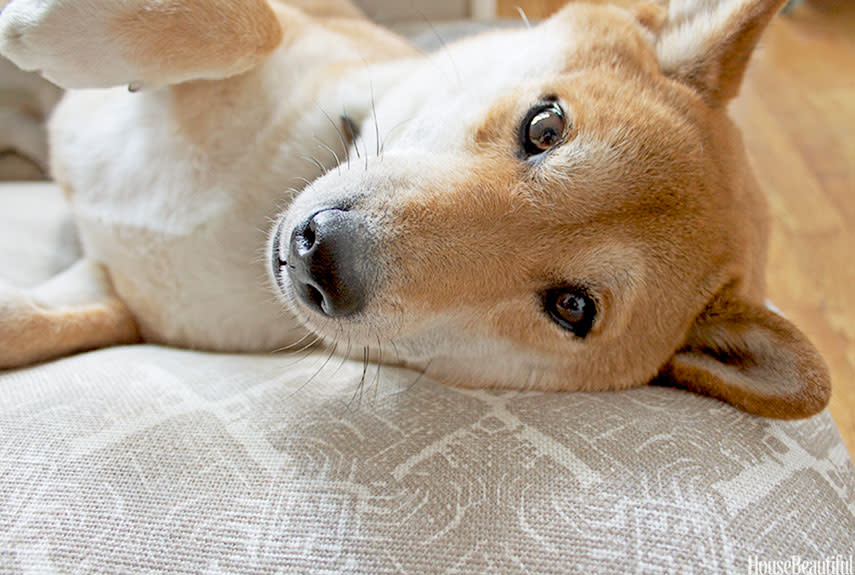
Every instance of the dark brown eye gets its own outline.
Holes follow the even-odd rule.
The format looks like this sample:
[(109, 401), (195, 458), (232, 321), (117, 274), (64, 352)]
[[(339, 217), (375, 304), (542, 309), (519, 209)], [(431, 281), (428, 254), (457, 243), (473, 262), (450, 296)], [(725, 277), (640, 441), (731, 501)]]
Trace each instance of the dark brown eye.
[(555, 288), (547, 291), (544, 296), (544, 303), (546, 311), (558, 325), (583, 339), (592, 328), (597, 312), (595, 302), (582, 290), (575, 288)]
[(522, 139), (523, 147), (527, 156), (533, 156), (545, 152), (561, 141), (564, 135), (566, 124), (563, 111), (556, 102), (538, 106), (529, 111), (523, 126)]

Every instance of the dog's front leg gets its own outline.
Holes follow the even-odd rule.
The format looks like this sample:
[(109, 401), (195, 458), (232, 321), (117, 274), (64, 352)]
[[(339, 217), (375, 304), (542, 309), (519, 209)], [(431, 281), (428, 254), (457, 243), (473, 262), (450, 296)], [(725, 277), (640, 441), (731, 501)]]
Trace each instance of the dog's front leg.
[(0, 369), (12, 368), (59, 357), (80, 351), (113, 345), (134, 343), (140, 340), (135, 322), (126, 306), (114, 295), (109, 278), (101, 266), (88, 260), (81, 260), (70, 268), (41, 285), (30, 290), (20, 289), (0, 283)]
[(65, 88), (102, 88), (123, 85), (135, 88), (152, 88), (199, 79), (221, 79), (239, 74), (255, 67), (280, 44), (283, 35), (280, 20), (282, 8), (275, 12), (265, 0), (198, 0), (188, 1), (140, 0), (10, 0), (0, 13), (0, 52), (24, 70), (40, 71), (46, 78)]

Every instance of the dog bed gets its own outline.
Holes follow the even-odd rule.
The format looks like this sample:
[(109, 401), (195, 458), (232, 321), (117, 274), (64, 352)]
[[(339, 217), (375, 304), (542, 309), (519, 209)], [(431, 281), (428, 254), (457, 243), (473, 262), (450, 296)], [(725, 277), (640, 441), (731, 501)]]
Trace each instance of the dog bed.
[[(855, 553), (855, 469), (828, 412), (805, 421), (783, 422), (753, 417), (714, 400), (671, 389), (648, 387), (620, 393), (554, 394), (460, 390), (439, 385), (406, 371), (331, 358), (322, 352), (269, 355), (223, 355), (144, 345), (101, 350), (30, 368), (0, 373), (0, 573), (377, 573), (641, 573), (724, 574), (745, 572), (760, 561), (837, 561), (844, 569)], [(77, 251), (62, 194), (53, 184), (0, 184), (0, 275), (15, 285), (32, 285), (72, 262)]]

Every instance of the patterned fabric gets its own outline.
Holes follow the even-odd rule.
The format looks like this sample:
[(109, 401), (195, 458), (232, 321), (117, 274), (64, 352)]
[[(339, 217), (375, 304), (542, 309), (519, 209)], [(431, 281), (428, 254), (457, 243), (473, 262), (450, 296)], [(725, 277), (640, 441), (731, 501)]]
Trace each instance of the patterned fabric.
[(784, 423), (748, 416), (716, 401), (669, 389), (645, 388), (622, 393), (554, 394), (457, 390), (417, 379), (417, 373), (369, 367), (361, 395), (362, 364), (334, 359), (317, 374), (327, 357), (323, 352), (306, 358), (214, 355), (146, 346), (106, 350), (0, 376), (0, 573), (414, 573), (746, 573), (749, 557), (774, 560), (796, 555), (814, 559), (855, 553), (855, 475), (848, 455), (826, 413), (805, 422)]
[[(371, 573), (375, 574), (646, 573), (715, 574), (748, 573), (749, 560), (819, 559), (855, 556), (855, 470), (828, 412), (802, 422), (777, 422), (747, 415), (719, 402), (671, 389), (644, 388), (622, 393), (567, 394), (467, 391), (440, 386), (403, 370), (368, 368), (360, 394), (363, 364), (334, 358), (323, 368), (327, 355), (234, 356), (137, 346), (99, 351), (32, 368), (0, 374), (0, 574), (152, 574)], [(0, 276), (18, 285), (32, 284), (67, 265), (75, 250), (59, 191), (52, 185), (0, 185)]]

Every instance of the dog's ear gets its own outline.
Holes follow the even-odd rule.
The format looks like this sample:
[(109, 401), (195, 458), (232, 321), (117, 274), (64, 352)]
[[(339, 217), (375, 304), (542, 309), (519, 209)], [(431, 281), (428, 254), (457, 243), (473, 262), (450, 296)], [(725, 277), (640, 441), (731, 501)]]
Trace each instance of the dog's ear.
[(770, 418), (789, 419), (808, 417), (822, 410), (829, 401), (831, 389), (827, 365), (811, 343), (792, 323), (763, 306), (750, 303), (725, 289), (695, 321), (683, 346), (665, 366), (653, 383), (681, 388), (720, 399), (750, 413)]
[(638, 22), (656, 36), (660, 35), (668, 19), (667, 3), (662, 0), (646, 0), (634, 4), (631, 9)]
[(752, 53), (766, 27), (784, 4), (785, 0), (671, 0), (669, 8), (669, 19), (657, 42), (657, 52), (661, 67), (666, 74), (696, 89), (712, 107), (723, 105), (738, 95), (741, 82)]

